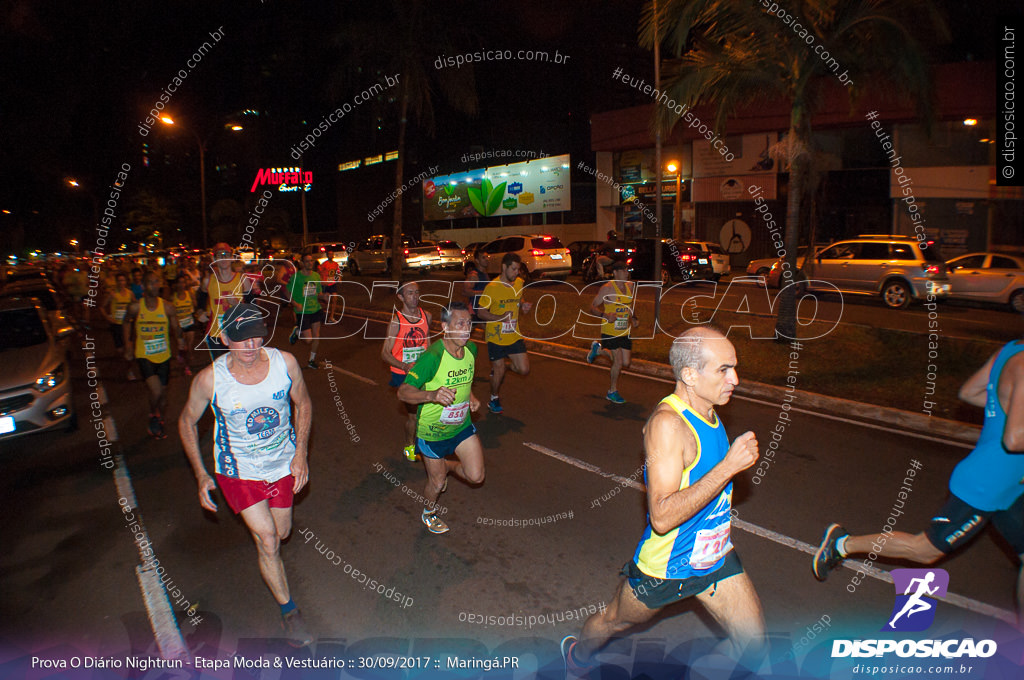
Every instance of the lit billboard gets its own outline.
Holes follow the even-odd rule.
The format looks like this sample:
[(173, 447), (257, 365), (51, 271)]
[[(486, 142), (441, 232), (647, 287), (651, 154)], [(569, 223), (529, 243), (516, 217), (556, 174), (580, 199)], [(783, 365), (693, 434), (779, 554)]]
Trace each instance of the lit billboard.
[(446, 220), (470, 217), (495, 217), (571, 210), (570, 157), (565, 154), (530, 161), (490, 167), (434, 177), (424, 181), (422, 186), (424, 215), (424, 221)]

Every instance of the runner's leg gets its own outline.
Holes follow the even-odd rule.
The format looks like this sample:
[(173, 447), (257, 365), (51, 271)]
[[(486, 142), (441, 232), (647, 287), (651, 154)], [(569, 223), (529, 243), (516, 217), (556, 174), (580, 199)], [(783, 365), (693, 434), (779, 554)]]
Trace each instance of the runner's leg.
[[(944, 555), (941, 550), (935, 547), (923, 532), (913, 535), (903, 532), (895, 532), (873, 535), (847, 536), (843, 551), (848, 555), (853, 554), (866, 554), (874, 551), (881, 556), (897, 559), (906, 559), (919, 564), (932, 564)], [(874, 550), (873, 546), (881, 545), (881, 550)]]
[(510, 366), (512, 371), (522, 376), (528, 376), (530, 369), (528, 354), (524, 352), (509, 355)]
[[(247, 508), (240, 513), (252, 535), (257, 547), (260, 572), (264, 580), (278, 604), (287, 604), (291, 598), (283, 564), (280, 555), (280, 530), (266, 500), (260, 502)], [(290, 508), (289, 510), (289, 529), (290, 527)]]
[(590, 657), (608, 642), (611, 637), (650, 619), (660, 610), (648, 608), (636, 598), (627, 580), (623, 580), (620, 584), (611, 604), (603, 611), (590, 616), (585, 622), (572, 653), (576, 660), (585, 664), (590, 662)]
[(744, 571), (715, 583), (696, 597), (729, 636), (716, 650), (738, 661), (743, 656), (754, 659), (763, 652), (765, 641), (765, 624), (760, 600), (748, 576)]

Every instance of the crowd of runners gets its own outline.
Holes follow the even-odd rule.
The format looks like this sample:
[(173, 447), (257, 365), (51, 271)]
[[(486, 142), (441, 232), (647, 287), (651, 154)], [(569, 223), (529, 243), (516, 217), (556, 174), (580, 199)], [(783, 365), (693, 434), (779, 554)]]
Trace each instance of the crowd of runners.
[[(341, 273), (329, 265), (323, 277), (311, 255), (272, 275), (244, 271), (226, 244), (217, 244), (209, 268), (185, 262), (175, 272), (136, 269), (105, 271), (106, 292), (101, 308), (129, 381), (137, 373), (147, 383), (151, 435), (165, 438), (166, 387), (175, 346), (182, 373), (192, 376), (187, 403), (177, 422), (181, 441), (195, 474), (201, 507), (217, 511), (210, 492), (219, 488), (228, 505), (243, 518), (256, 543), (261, 574), (281, 610), (283, 624), (293, 645), (307, 645), (314, 639), (290, 595), (279, 546), (291, 529), (292, 500), (308, 481), (307, 449), (313, 412), (299, 361), (291, 353), (264, 346), (270, 332), (263, 311), (254, 302), (268, 286), (283, 287), (296, 315), (289, 341), (309, 344), (308, 368), (318, 368), (317, 352), (326, 296)], [(751, 430), (730, 441), (715, 409), (729, 402), (738, 383), (736, 348), (719, 330), (701, 325), (675, 338), (667, 358), (676, 380), (674, 391), (655, 407), (643, 430), (648, 516), (633, 556), (625, 562), (613, 603), (561, 642), (568, 674), (585, 674), (609, 639), (651, 619), (662, 607), (694, 597), (726, 632), (719, 651), (756, 669), (765, 652), (764, 619), (759, 598), (731, 542), (732, 479), (758, 462), (758, 439)], [(421, 459), (425, 473), (422, 522), (435, 535), (450, 531), (436, 510), (450, 474), (477, 488), (485, 479), (484, 452), (471, 417), (483, 403), (472, 391), (478, 356), (473, 324), (482, 325), (489, 363), (487, 410), (503, 414), (500, 394), (508, 369), (523, 377), (530, 373), (529, 356), (518, 326), (521, 313), (529, 313), (516, 254), (504, 255), (497, 278), (488, 277), (486, 254), (475, 254), (463, 288), (465, 300), (452, 300), (440, 314), (441, 338), (431, 342), (433, 316), (420, 306), (420, 288), (414, 280), (398, 283), (394, 315), (380, 353), (398, 400), (406, 405), (402, 456), (413, 463)], [(964, 384), (959, 397), (985, 410), (984, 428), (976, 448), (958, 464), (950, 481), (948, 502), (919, 534), (852, 535), (838, 524), (828, 526), (810, 569), (821, 581), (849, 555), (868, 552), (881, 541), (879, 556), (929, 564), (967, 544), (990, 520), (1024, 561), (1024, 418), (1024, 343), (1012, 342), (1000, 349)], [(612, 279), (603, 285), (591, 303), (591, 313), (602, 320), (601, 340), (593, 342), (586, 361), (607, 355), (613, 366), (607, 400), (620, 404), (619, 373), (630, 364), (635, 291), (624, 262), (612, 262)], [(202, 458), (196, 425), (208, 406), (214, 414), (212, 478)], [(201, 370), (192, 361), (200, 342), (205, 347)], [(1024, 609), (1024, 573), (1022, 569), (1017, 609)]]

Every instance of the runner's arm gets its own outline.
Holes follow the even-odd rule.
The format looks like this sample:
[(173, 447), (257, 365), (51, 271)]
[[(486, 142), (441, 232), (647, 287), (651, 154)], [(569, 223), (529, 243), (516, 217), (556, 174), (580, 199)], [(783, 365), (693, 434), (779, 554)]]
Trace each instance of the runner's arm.
[(179, 436), (187, 457), (197, 480), (199, 500), (202, 507), (213, 512), (217, 512), (217, 506), (210, 496), (210, 491), (216, 488), (216, 484), (205, 468), (203, 463), (199, 446), (197, 423), (213, 396), (213, 369), (212, 365), (201, 370), (191, 384), (188, 399), (178, 421)]
[(476, 269), (472, 270), (463, 283), (463, 293), (465, 297), (471, 300), (476, 294), (474, 287), (475, 282), (479, 280), (479, 277)]
[(998, 353), (992, 354), (985, 364), (963, 384), (959, 391), (958, 395), (959, 399), (975, 406), (982, 407), (986, 406), (987, 392), (987, 385), (993, 364)]
[(139, 311), (139, 302), (132, 302), (126, 311), (125, 317), (122, 322), (122, 331), (124, 343), (124, 349), (126, 357), (131, 358), (131, 334), (134, 321)]
[(1006, 420), (1002, 438), (1003, 446), (1010, 452), (1024, 453), (1024, 355), (1018, 354), (1010, 359), (1003, 368), (1000, 378), (1000, 386), (1009, 386), (1009, 392), (1006, 396), (1003, 406), (1006, 413)]
[(603, 307), (606, 297), (609, 284), (605, 282), (599, 289), (590, 306), (590, 313), (605, 320), (612, 321), (614, 320), (614, 314), (612, 319), (608, 319), (608, 317), (605, 313)]
[(393, 347), (396, 341), (399, 330), (399, 322), (393, 319), (389, 324), (387, 331), (387, 335), (384, 341), (381, 352), (381, 357), (384, 362), (390, 366), (407, 372), (411, 366), (395, 358), (392, 353)]
[(698, 480), (685, 488), (680, 489), (684, 469), (693, 464), (697, 455), (697, 444), (693, 435), (676, 414), (667, 409), (656, 411), (645, 430), (644, 438), (646, 455), (648, 503), (652, 528), (661, 535), (667, 533), (695, 515), (714, 498), (719, 495), (735, 474), (753, 465), (757, 458), (757, 442), (752, 432), (745, 433), (736, 439), (723, 460)]
[(312, 407), (310, 398), (302, 376), (302, 372), (294, 356), (286, 352), (280, 352), (286, 365), (289, 376), (292, 381), (290, 396), (295, 405), (295, 413), (296, 451), (291, 464), (291, 473), (295, 478), (293, 492), (297, 493), (304, 487), (308, 480), (308, 443), (312, 418)]

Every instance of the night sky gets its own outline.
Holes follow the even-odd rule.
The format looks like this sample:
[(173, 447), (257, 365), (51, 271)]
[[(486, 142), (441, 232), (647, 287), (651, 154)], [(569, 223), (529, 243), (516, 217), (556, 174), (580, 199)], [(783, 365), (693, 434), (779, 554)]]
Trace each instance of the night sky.
[[(1, 8), (4, 96), (0, 98), (0, 156), (5, 172), (0, 207), (12, 214), (0, 214), (0, 251), (9, 252), (12, 245), (49, 248), (90, 225), (93, 208), (87, 190), (102, 203), (122, 162), (134, 168), (122, 201), (143, 189), (159, 195), (179, 212), (188, 232), (199, 219), (197, 142), (191, 134), (160, 125), (143, 138), (137, 126), (190, 55), (221, 26), (224, 35), (171, 96), (165, 110), (206, 138), (209, 205), (224, 197), (244, 202), (257, 168), (289, 163), (288, 149), (329, 112), (384, 76), (396, 59), (395, 7), (405, 8), (401, 2), (300, 3), (276, 1), (231, 3), (73, 3), (14, 0)], [(571, 56), (568, 63), (560, 65), (521, 61), (476, 63), (470, 69), (480, 105), (476, 117), (460, 113), (443, 99), (442, 87), (434, 81), (435, 129), (413, 120), (409, 129), (406, 178), (433, 164), (443, 172), (464, 169), (458, 157), (477, 148), (524, 148), (584, 157), (589, 153), (589, 116), (596, 112), (644, 103), (643, 96), (609, 81), (615, 65), (640, 74), (651, 70), (651, 55), (635, 46), (641, 3), (626, 0), (550, 2), (533, 0), (514, 3), (455, 2), (430, 4), (423, 45), (433, 45), (441, 32), (450, 41), (451, 55), (484, 49), (545, 50)], [(309, 196), (310, 208), (322, 228), (335, 229), (340, 219), (333, 190), (338, 162), (396, 148), (398, 110), (394, 98), (386, 95), (356, 108), (322, 137), (302, 161), (324, 180)], [(998, 3), (949, 0), (943, 6), (956, 18), (954, 43), (935, 50), (936, 60), (992, 59), (991, 23)], [(240, 122), (247, 130), (235, 135), (222, 129), (226, 122)], [(65, 184), (73, 176), (84, 185), (76, 193)], [(143, 167), (144, 142), (151, 166)], [(423, 70), (437, 73), (431, 62)]]

